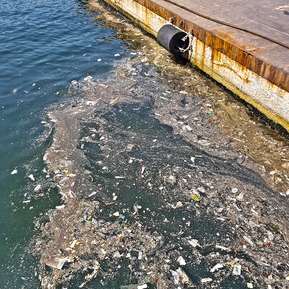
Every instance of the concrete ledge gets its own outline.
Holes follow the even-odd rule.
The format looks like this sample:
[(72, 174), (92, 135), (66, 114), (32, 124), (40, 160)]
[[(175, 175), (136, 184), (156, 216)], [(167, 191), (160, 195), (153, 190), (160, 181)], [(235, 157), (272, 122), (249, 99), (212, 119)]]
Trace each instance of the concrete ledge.
[[(190, 29), (194, 29), (194, 36), (191, 49), (187, 56), (191, 62), (213, 78), (243, 99), (255, 107), (269, 118), (282, 126), (289, 132), (289, 72), (279, 67), (278, 58), (274, 58), (264, 61), (259, 54), (263, 47), (272, 47), (273, 52), (275, 46), (285, 59), (289, 59), (289, 50), (284, 47), (277, 47), (278, 45), (263, 39), (255, 39), (249, 41), (247, 36), (244, 41), (243, 33), (236, 34), (235, 39), (231, 36), (234, 29), (230, 28), (230, 33), (223, 27), (218, 26), (210, 21), (195, 15), (177, 5), (175, 5), (164, 0), (103, 0), (139, 25), (151, 34), (156, 37), (158, 31), (163, 25), (167, 24), (170, 18), (173, 17), (173, 25), (187, 32)], [(248, 45), (247, 41), (254, 43), (257, 42), (258, 45)]]

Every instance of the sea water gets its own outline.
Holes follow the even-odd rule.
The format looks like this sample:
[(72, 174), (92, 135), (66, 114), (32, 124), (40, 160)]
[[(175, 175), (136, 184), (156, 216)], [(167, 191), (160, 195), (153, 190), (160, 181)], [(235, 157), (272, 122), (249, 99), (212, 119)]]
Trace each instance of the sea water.
[[(82, 166), (90, 174), (91, 184), (103, 188), (103, 200), (109, 200), (117, 194), (119, 204), (112, 208), (103, 205), (101, 218), (114, 222), (113, 212), (118, 210), (125, 214), (130, 222), (135, 222), (134, 206), (141, 206), (136, 218), (151, 232), (155, 230), (166, 238), (165, 246), (181, 253), (188, 261), (187, 274), (194, 284), (201, 287), (201, 278), (211, 276), (209, 272), (211, 264), (204, 262), (196, 263), (188, 243), (184, 244), (180, 241), (193, 237), (203, 241), (209, 248), (205, 255), (214, 253), (210, 241), (222, 243), (222, 231), (226, 233), (225, 238), (234, 238), (234, 233), (228, 232), (226, 227), (212, 215), (197, 214), (193, 203), (184, 201), (187, 188), (183, 176), (193, 172), (196, 176), (195, 185), (201, 188), (209, 182), (231, 177), (258, 187), (265, 186), (261, 179), (245, 168), (241, 173), (234, 162), (227, 161), (225, 166), (222, 158), (211, 155), (174, 135), (172, 127), (160, 123), (152, 114), (152, 95), (165, 95), (167, 88), (156, 85), (157, 74), (152, 65), (145, 65), (146, 55), (142, 56), (141, 64), (135, 65), (133, 58), (125, 63), (125, 59), (138, 54), (138, 45), (131, 37), (122, 37), (125, 30), (119, 31), (117, 22), (125, 21), (121, 18), (115, 22), (103, 21), (99, 11), (91, 9), (86, 1), (53, 0), (19, 1), (10, 2), (1, 1), (0, 45), (0, 103), (1, 107), (0, 154), (0, 288), (40, 288), (39, 268), (40, 260), (30, 253), (31, 245), (38, 236), (37, 220), (45, 221), (47, 211), (62, 203), (57, 187), (52, 185), (55, 179), (49, 174), (44, 182), (46, 167), (42, 159), (53, 142), (53, 129), (48, 123), (47, 117), (53, 108), (57, 113), (67, 106), (79, 108), (73, 102), (80, 99), (81, 93), (86, 98), (85, 85), (80, 89), (84, 78), (101, 79), (108, 77), (107, 86), (116, 87), (107, 93), (107, 97), (128, 94), (129, 104), (121, 102), (114, 107), (106, 108), (93, 118), (82, 122), (77, 129), (80, 138), (79, 147), (88, 162)], [(101, 275), (87, 284), (87, 288), (114, 288), (140, 281), (124, 266), (112, 268), (110, 263), (103, 266)], [(118, 84), (110, 74), (118, 64), (131, 68), (135, 66), (141, 76), (148, 77), (152, 82), (146, 87), (146, 80), (139, 79), (140, 87), (132, 88), (129, 83), (117, 93)], [(80, 272), (58, 288), (77, 288), (84, 280), (86, 272)], [(244, 288), (244, 282), (228, 275), (220, 288)], [(99, 123), (106, 124), (102, 132), (107, 138), (106, 146), (97, 144), (99, 135), (93, 136), (91, 128), (97, 130)], [(172, 184), (161, 190), (162, 185), (170, 175)], [(120, 69), (117, 74), (132, 82)], [(180, 181), (182, 190), (177, 188), (174, 178)], [(133, 105), (133, 98), (139, 96), (140, 100)], [(135, 145), (127, 150), (128, 140)], [(129, 176), (125, 179), (115, 179), (124, 175)], [(149, 284), (150, 288), (155, 288), (155, 284)], [(90, 141), (86, 141), (85, 137), (91, 137)], [(129, 159), (134, 164), (126, 163)]]
[[(24, 261), (20, 259), (24, 249), (29, 243), (33, 237), (33, 222), (38, 215), (58, 203), (59, 196), (53, 192), (28, 203), (22, 203), (24, 194), (27, 194), (26, 187), (29, 181), (26, 168), (35, 163), (33, 175), (37, 176), (43, 168), (42, 157), (48, 144), (46, 139), (40, 138), (44, 130), (44, 125), (41, 121), (41, 117), (45, 112), (45, 108), (50, 104), (66, 97), (69, 83), (73, 80), (81, 79), (88, 75), (99, 76), (109, 71), (115, 60), (124, 57), (129, 50), (129, 44), (114, 36), (117, 32), (116, 28), (104, 26), (102, 21), (94, 19), (99, 13), (88, 8), (85, 1), (53, 0), (45, 0), (27, 1), (18, 0), (14, 1), (0, 1), (0, 128), (0, 244), (1, 288), (20, 288), (25, 278), (25, 272), (20, 272), (15, 269), (16, 264)], [(37, 288), (37, 285), (32, 286), (26, 288)]]

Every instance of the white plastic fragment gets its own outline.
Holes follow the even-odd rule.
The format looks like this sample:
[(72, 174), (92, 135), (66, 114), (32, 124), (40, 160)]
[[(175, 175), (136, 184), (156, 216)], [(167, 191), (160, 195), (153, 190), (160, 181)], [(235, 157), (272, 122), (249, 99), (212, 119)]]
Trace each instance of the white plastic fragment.
[(185, 128), (190, 132), (193, 130), (189, 125), (186, 125)]
[(55, 258), (52, 262), (46, 263), (47, 266), (57, 269), (61, 270), (62, 269), (64, 265), (67, 260), (66, 258)]
[(41, 187), (40, 183), (39, 185), (37, 185), (34, 189), (34, 191), (39, 191)]
[(95, 190), (94, 192), (93, 192), (87, 197), (90, 197), (96, 194)]
[(57, 209), (61, 209), (65, 208), (65, 205), (62, 205), (54, 207)]
[(77, 240), (74, 240), (70, 246), (72, 249), (74, 247), (77, 242)]
[(241, 275), (241, 265), (234, 265), (232, 273), (232, 275)]
[(226, 251), (229, 251), (230, 249), (220, 245), (216, 244), (216, 248)]
[(86, 104), (88, 106), (93, 106), (97, 104), (97, 102), (95, 101), (87, 101)]
[(133, 144), (128, 144), (126, 148), (127, 151), (131, 151), (134, 146)]
[(182, 207), (182, 203), (179, 201), (178, 201), (175, 207), (175, 208)]
[(29, 176), (28, 174), (28, 178), (32, 181), (35, 181), (35, 179), (33, 175), (34, 174), (30, 174)]
[(147, 284), (143, 284), (143, 285), (138, 286), (138, 289), (142, 289), (147, 288)]
[(197, 190), (203, 193), (205, 193), (205, 189), (202, 187), (198, 187)]
[(142, 258), (142, 252), (140, 250), (138, 253), (138, 260), (141, 260)]
[(243, 192), (239, 194), (236, 198), (238, 201), (242, 201), (244, 196), (244, 193)]
[(274, 237), (274, 235), (271, 231), (267, 231), (269, 241), (273, 241)]
[(219, 263), (217, 264), (209, 271), (213, 273), (214, 272), (219, 269), (223, 268), (224, 266), (221, 264)]
[(101, 251), (105, 256), (106, 252), (103, 248), (102, 249), (101, 247)]
[(250, 210), (256, 215), (258, 215), (258, 213), (253, 209)]
[(11, 173), (11, 175), (17, 174), (18, 170), (17, 172), (17, 169), (14, 169)]
[(172, 270), (171, 272), (173, 276), (174, 280), (174, 284), (177, 285), (179, 284), (179, 274), (175, 271)]
[(250, 245), (254, 245), (254, 244), (250, 238), (246, 236), (243, 236), (243, 239), (249, 243)]
[(192, 239), (187, 242), (194, 247), (197, 247), (198, 246), (202, 248), (202, 247), (198, 242), (198, 240), (194, 239)]
[(238, 191), (238, 189), (237, 188), (233, 188), (232, 191), (232, 193), (237, 193)]
[(214, 281), (210, 278), (203, 278), (202, 280), (201, 278), (201, 283), (204, 283), (210, 282)]
[(121, 255), (119, 251), (115, 251), (113, 255), (114, 258), (118, 259), (122, 257), (122, 253)]
[(175, 271), (179, 274), (179, 278), (180, 280), (183, 284), (185, 283), (189, 283), (190, 281), (190, 280), (186, 273), (180, 268), (179, 268)]
[(182, 256), (180, 256), (177, 260), (179, 264), (183, 266), (184, 265), (186, 265), (186, 262)]

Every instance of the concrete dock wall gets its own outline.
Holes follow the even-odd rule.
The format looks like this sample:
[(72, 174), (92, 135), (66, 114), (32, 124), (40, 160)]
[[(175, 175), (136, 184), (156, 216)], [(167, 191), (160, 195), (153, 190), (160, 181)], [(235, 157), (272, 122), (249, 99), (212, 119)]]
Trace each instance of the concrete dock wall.
[[(156, 37), (159, 30), (163, 25), (167, 24), (171, 16), (173, 25), (186, 32), (190, 29), (194, 29), (194, 38), (191, 39), (193, 45), (186, 56), (191, 62), (220, 83), (246, 101), (255, 107), (269, 118), (282, 126), (289, 132), (289, 72), (280, 67), (282, 62), (270, 57), (265, 61), (262, 57), (262, 46), (265, 54), (267, 47), (274, 51), (274, 45), (278, 46), (265, 39), (252, 39), (251, 42), (244, 31), (234, 36), (241, 38), (236, 40), (231, 35), (236, 32), (231, 28), (229, 32), (221, 27), (214, 25), (209, 21), (191, 13), (181, 7), (164, 0), (103, 0), (132, 20), (151, 34)], [(276, 50), (284, 59), (289, 61), (289, 49), (277, 46)], [(248, 42), (254, 43), (254, 45), (248, 44)], [(259, 43), (260, 47), (255, 44)]]

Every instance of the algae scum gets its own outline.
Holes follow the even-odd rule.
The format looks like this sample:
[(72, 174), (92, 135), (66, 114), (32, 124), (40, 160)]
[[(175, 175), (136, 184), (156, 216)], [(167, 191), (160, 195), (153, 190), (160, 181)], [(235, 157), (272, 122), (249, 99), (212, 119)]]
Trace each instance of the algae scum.
[[(202, 128), (185, 125), (179, 130), (163, 122), (170, 122), (170, 118), (184, 113), (189, 107), (198, 117), (202, 117), (198, 107), (200, 100), (197, 96), (177, 94), (155, 80), (157, 75), (154, 66), (135, 58), (134, 63), (120, 62), (106, 79), (94, 79), (89, 76), (82, 81), (72, 81), (69, 90), (71, 98), (50, 108), (47, 114), (47, 132), (51, 145), (43, 156), (45, 177), (34, 191), (43, 191), (54, 188), (62, 196), (62, 203), (46, 213), (36, 221), (37, 233), (31, 243), (29, 251), (40, 261), (37, 276), (42, 288), (220, 288), (242, 288), (246, 287), (263, 288), (268, 279), (271, 283), (282, 284), (288, 267), (283, 261), (287, 254), (284, 238), (276, 224), (282, 224), (271, 207), (277, 206), (280, 219), (286, 212), (272, 197), (272, 192), (260, 176), (237, 162), (237, 156), (224, 145), (200, 139), (194, 142), (188, 140), (206, 127), (210, 129), (205, 120)], [(174, 105), (175, 113), (169, 111)]]

